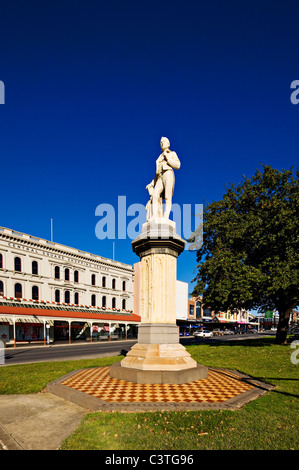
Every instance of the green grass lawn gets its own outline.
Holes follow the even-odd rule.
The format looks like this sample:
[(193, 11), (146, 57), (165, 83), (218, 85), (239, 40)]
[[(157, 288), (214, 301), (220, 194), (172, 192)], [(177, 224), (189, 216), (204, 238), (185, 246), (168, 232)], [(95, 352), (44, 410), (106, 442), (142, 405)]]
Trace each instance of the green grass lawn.
[[(276, 345), (271, 337), (265, 339), (223, 343), (215, 345), (196, 345), (186, 347), (193, 358), (204, 365), (238, 370), (275, 386), (274, 390), (235, 411), (222, 410), (186, 412), (182, 411), (146, 413), (93, 412), (86, 415), (78, 429), (63, 442), (61, 449), (147, 450), (240, 449), (283, 450), (298, 449), (299, 436), (298, 403), (298, 366), (291, 363), (292, 350), (290, 346)], [(73, 370), (85, 367), (110, 365), (121, 357), (92, 360), (31, 364), (4, 367), (0, 368), (0, 393), (35, 393), (43, 390), (47, 383)]]
[(61, 377), (74, 370), (92, 367), (98, 367), (110, 365), (117, 361), (121, 360), (122, 356), (111, 358), (106, 358), (67, 361), (34, 363), (18, 365), (14, 365), (0, 368), (0, 394), (24, 394), (41, 392), (47, 385), (49, 383)]

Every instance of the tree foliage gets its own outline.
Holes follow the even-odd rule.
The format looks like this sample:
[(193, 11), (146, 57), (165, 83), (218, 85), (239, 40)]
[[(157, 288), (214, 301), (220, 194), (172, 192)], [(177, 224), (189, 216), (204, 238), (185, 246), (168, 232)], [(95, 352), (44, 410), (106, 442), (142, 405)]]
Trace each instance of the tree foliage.
[(215, 310), (257, 309), (261, 312), (270, 309), (277, 309), (280, 317), (277, 334), (277, 342), (285, 342), (289, 315), (299, 302), (299, 170), (294, 174), (293, 169), (279, 171), (265, 164), (262, 171), (257, 170), (253, 178), (246, 178), (238, 185), (229, 185), (221, 201), (213, 202), (205, 207), (203, 222), (203, 244), (197, 252), (197, 274), (194, 280), (197, 281), (193, 294), (203, 296), (203, 302)]

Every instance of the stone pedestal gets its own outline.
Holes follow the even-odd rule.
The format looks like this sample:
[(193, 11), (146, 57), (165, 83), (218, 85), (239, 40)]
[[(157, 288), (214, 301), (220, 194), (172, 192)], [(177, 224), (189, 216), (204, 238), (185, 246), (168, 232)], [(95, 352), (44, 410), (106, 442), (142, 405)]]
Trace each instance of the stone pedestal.
[(165, 219), (153, 219), (142, 226), (142, 234), (132, 242), (133, 251), (141, 258), (141, 317), (142, 321), (138, 331), (138, 343), (134, 345), (123, 360), (110, 368), (110, 376), (116, 378), (138, 383), (185, 383), (208, 377), (208, 369), (196, 363), (184, 347), (179, 342), (179, 329), (176, 324), (176, 281), (177, 275), (176, 265), (178, 256), (184, 249), (185, 241), (176, 234), (175, 223)]

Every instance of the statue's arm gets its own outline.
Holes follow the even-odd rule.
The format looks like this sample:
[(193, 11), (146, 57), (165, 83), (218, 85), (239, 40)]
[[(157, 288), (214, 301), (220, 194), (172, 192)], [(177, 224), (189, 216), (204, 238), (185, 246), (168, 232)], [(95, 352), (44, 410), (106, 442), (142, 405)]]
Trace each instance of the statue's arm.
[(180, 161), (175, 151), (170, 151), (166, 153), (166, 158), (168, 163), (171, 167), (175, 169), (179, 169), (181, 165)]

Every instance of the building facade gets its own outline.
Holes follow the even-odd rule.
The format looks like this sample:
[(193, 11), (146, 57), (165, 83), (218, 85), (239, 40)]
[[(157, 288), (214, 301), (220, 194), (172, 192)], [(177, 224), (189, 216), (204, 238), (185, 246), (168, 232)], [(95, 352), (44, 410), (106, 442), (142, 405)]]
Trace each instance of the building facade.
[(235, 327), (239, 327), (249, 325), (250, 321), (249, 314), (248, 310), (243, 309), (233, 313), (229, 311), (224, 312), (220, 311), (216, 313), (209, 308), (204, 306), (202, 303), (202, 297), (191, 297), (188, 301), (188, 320), (191, 327), (195, 323), (200, 324), (206, 326), (211, 329), (219, 326), (228, 328)]
[(187, 319), (188, 315), (188, 283), (181, 281), (177, 280), (176, 283), (176, 315), (177, 323), (178, 325), (180, 321), (184, 321)]
[(74, 312), (74, 318), (78, 321), (78, 313), (82, 314), (81, 318), (88, 319), (88, 313), (92, 314), (93, 321), (96, 314), (106, 315), (107, 321), (115, 321), (118, 312), (123, 321), (125, 316), (135, 324), (139, 322), (138, 317), (133, 315), (133, 293), (134, 271), (132, 266), (46, 240), (5, 228), (0, 226), (0, 302), (2, 316), (9, 313), (9, 305), (18, 308), (27, 308), (27, 313), (38, 304), (42, 306), (46, 304), (48, 308), (52, 306), (51, 317), (55, 318), (62, 309), (64, 319), (73, 318), (71, 312)]

